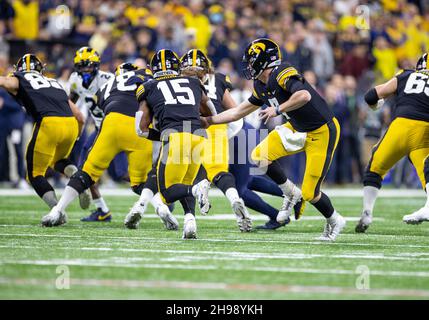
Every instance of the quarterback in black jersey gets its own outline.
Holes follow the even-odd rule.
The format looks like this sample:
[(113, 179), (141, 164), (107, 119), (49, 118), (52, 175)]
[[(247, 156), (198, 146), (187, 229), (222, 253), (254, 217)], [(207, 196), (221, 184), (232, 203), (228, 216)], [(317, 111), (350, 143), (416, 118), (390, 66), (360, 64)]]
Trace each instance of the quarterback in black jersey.
[(68, 205), (75, 199), (77, 194), (82, 192), (98, 181), (103, 172), (107, 169), (114, 157), (121, 152), (125, 152), (129, 164), (128, 168), (130, 179), (130, 184), (133, 191), (139, 194), (145, 182), (152, 165), (152, 144), (150, 140), (139, 138), (134, 131), (134, 115), (138, 108), (138, 104), (135, 96), (136, 84), (126, 85), (127, 80), (134, 75), (138, 74), (142, 82), (149, 81), (152, 77), (143, 70), (138, 70), (137, 66), (130, 64), (118, 66), (115, 77), (103, 85), (95, 96), (95, 100), (105, 114), (100, 130), (91, 149), (81, 169), (72, 176), (59, 202), (48, 215), (57, 216), (65, 216), (65, 211)]
[[(372, 222), (372, 215), (375, 202), (384, 177), (391, 168), (403, 157), (407, 156), (414, 166), (424, 189), (428, 190), (428, 182), (424, 167), (425, 159), (429, 153), (429, 80), (428, 55), (426, 52), (419, 60), (414, 70), (402, 70), (394, 77), (387, 82), (369, 90), (365, 96), (365, 100), (371, 108), (377, 108), (383, 99), (391, 96), (395, 96), (395, 106), (393, 110), (393, 120), (382, 138), (373, 148), (371, 157), (364, 176), (364, 190), (363, 209), (360, 221), (355, 228), (356, 232), (365, 232)], [(405, 221), (413, 222), (423, 217), (429, 218), (429, 209), (424, 209), (404, 218)]]
[[(277, 217), (279, 223), (287, 222), (294, 207), (299, 218), (303, 210), (305, 201), (311, 202), (327, 219), (324, 231), (319, 240), (326, 241), (334, 241), (345, 225), (345, 220), (333, 207), (329, 198), (319, 190), (329, 168), (333, 154), (338, 143), (340, 128), (338, 123), (324, 100), (312, 87), (294, 67), (287, 63), (282, 63), (280, 51), (278, 45), (269, 39), (261, 38), (250, 43), (245, 50), (243, 61), (245, 65), (245, 77), (254, 80), (254, 90), (252, 96), (235, 108), (202, 120), (205, 125), (225, 123), (239, 119), (265, 105), (269, 106), (260, 112), (261, 119), (265, 120), (283, 114), (288, 121), (285, 125), (276, 128), (252, 151), (252, 159), (262, 167), (267, 167), (267, 175), (277, 183), (284, 193), (284, 199), (282, 207)], [(288, 179), (277, 160), (298, 152), (306, 152), (306, 167), (302, 187), (302, 191)], [(295, 141), (293, 147), (289, 142), (290, 138)]]
[[(229, 201), (236, 217), (238, 226), (241, 231), (246, 232), (251, 231), (252, 223), (251, 219), (243, 200), (240, 197), (236, 187), (234, 176), (229, 172), (229, 151), (228, 124), (211, 125), (207, 130), (207, 138), (205, 142), (203, 165), (209, 181), (214, 183), (225, 195)], [(204, 84), (208, 96), (212, 102), (218, 114), (219, 113), (237, 106), (236, 105), (230, 93), (232, 86), (228, 76), (213, 71), (209, 60), (205, 54), (200, 50), (196, 49), (191, 49), (181, 57), (181, 75), (195, 77), (201, 80)], [(207, 184), (211, 184), (206, 180), (200, 182), (206, 186), (205, 190), (208, 192)]]
[(203, 192), (200, 184), (192, 186), (201, 164), (201, 155), (206, 134), (205, 130), (201, 128), (200, 113), (207, 115), (213, 114), (207, 106), (208, 99), (203, 85), (198, 78), (179, 76), (180, 61), (177, 54), (170, 50), (163, 50), (157, 52), (153, 57), (150, 64), (155, 80), (142, 84), (137, 90), (137, 98), (140, 104), (140, 120), (136, 128), (141, 136), (148, 136), (150, 132), (150, 125), (154, 119), (160, 129), (162, 145), (157, 167), (157, 174), (159, 190), (166, 203), (173, 203), (179, 199), (184, 209), (185, 214), (183, 238), (196, 238), (195, 203), (194, 197), (197, 197), (201, 211), (208, 211), (209, 203)]
[[(47, 204), (51, 208), (57, 204), (57, 200), (54, 190), (45, 177), (47, 169), (51, 168), (70, 177), (77, 169), (68, 158), (75, 142), (79, 135), (80, 128), (83, 124), (83, 116), (74, 104), (69, 100), (63, 87), (54, 79), (43, 76), (44, 65), (34, 54), (27, 54), (20, 58), (16, 65), (16, 71), (8, 77), (0, 77), (0, 86), (7, 90), (27, 111), (33, 117), (34, 125), (32, 137), (27, 147), (26, 155), (27, 171), (27, 178), (37, 193)], [(51, 221), (43, 219), (42, 224), (50, 227)]]

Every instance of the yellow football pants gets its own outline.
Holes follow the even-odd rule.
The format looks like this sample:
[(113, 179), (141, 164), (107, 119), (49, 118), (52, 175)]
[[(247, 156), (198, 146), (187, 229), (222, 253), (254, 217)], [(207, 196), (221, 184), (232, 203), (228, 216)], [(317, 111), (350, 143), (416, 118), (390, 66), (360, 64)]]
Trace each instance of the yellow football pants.
[(176, 132), (169, 135), (168, 141), (164, 141), (162, 145), (160, 156), (157, 167), (157, 174), (159, 190), (163, 196), (168, 188), (176, 184), (192, 185), (196, 177), (202, 161), (202, 157), (205, 141), (204, 137), (185, 132)]
[(136, 186), (146, 181), (148, 172), (152, 169), (152, 142), (144, 138), (138, 137), (134, 130), (135, 124), (135, 118), (118, 113), (112, 112), (107, 115), (103, 121), (99, 132), (84, 164), (82, 170), (86, 172), (91, 177), (94, 182), (97, 182), (110, 163), (118, 153), (124, 151), (128, 159), (128, 169), (131, 186)]
[(215, 176), (222, 172), (228, 172), (229, 168), (229, 158), (228, 129), (228, 124), (221, 124), (219, 125), (213, 125), (206, 129), (207, 134), (207, 138), (205, 142), (204, 150), (203, 165), (207, 173), (207, 177), (211, 182)]
[[(313, 131), (307, 133), (306, 141), (303, 149), (293, 152), (286, 151), (277, 130), (273, 130), (252, 152), (252, 161), (264, 163), (274, 161), (285, 156), (301, 152), (306, 152), (306, 165), (305, 172), (302, 184), (302, 196), (305, 201), (310, 201), (319, 195), (321, 185), (329, 169), (332, 159), (334, 153), (338, 143), (340, 132), (340, 127), (338, 121), (334, 118), (332, 122), (324, 125)], [(289, 122), (282, 125), (294, 131), (296, 131)]]
[(424, 172), (424, 162), (429, 153), (429, 123), (425, 121), (413, 120), (399, 117), (393, 120), (386, 132), (377, 144), (373, 147), (372, 156), (369, 162), (367, 170), (376, 173), (383, 178), (391, 168), (404, 156), (408, 156), (416, 169), (418, 175), (424, 189), (426, 184)]
[(27, 168), (27, 179), (31, 179), (38, 176), (45, 176), (47, 169), (54, 166), (57, 161), (68, 158), (79, 133), (78, 124), (77, 120), (73, 117), (44, 117), (41, 121), (34, 124), (32, 137), (27, 146), (26, 156)]

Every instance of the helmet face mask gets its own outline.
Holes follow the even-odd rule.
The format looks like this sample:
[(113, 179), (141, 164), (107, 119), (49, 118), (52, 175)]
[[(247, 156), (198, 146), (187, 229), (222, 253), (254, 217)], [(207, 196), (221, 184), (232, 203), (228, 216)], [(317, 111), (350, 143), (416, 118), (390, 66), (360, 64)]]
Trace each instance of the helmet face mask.
[(20, 58), (17, 63), (14, 67), (17, 72), (36, 72), (42, 74), (45, 68), (45, 65), (33, 54), (26, 54)]
[(242, 60), (243, 65), (242, 72), (246, 79), (251, 80), (255, 80), (261, 75), (263, 71), (267, 69), (281, 64), (281, 55), (280, 50), (277, 44), (271, 40), (265, 38), (261, 38), (253, 41), (247, 46)]
[(82, 77), (83, 86), (88, 87), (97, 74), (99, 69), (100, 63), (100, 57), (97, 51), (89, 47), (81, 47), (76, 53), (74, 60), (75, 71)]

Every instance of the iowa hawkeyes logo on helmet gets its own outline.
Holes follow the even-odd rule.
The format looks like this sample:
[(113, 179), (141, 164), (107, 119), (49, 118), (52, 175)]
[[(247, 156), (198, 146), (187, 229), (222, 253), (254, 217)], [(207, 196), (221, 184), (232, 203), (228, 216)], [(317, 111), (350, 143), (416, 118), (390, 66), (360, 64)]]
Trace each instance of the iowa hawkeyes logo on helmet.
[(262, 51), (265, 51), (266, 47), (267, 46), (263, 43), (257, 42), (259, 43), (256, 43), (252, 44), (248, 51), (249, 54), (255, 53), (258, 54)]

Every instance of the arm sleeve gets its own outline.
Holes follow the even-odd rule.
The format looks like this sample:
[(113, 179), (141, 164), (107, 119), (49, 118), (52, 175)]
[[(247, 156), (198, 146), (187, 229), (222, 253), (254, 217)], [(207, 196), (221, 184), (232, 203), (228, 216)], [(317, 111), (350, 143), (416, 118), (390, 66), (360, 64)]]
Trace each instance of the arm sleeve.
[(264, 105), (264, 101), (260, 98), (255, 87), (254, 88), (252, 94), (248, 99), (249, 102), (254, 105), (258, 106), (262, 106)]
[(136, 97), (138, 101), (139, 102), (140, 102), (146, 99), (147, 95), (147, 92), (144, 84), (140, 84), (142, 85), (139, 85), (136, 91)]

